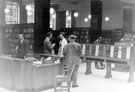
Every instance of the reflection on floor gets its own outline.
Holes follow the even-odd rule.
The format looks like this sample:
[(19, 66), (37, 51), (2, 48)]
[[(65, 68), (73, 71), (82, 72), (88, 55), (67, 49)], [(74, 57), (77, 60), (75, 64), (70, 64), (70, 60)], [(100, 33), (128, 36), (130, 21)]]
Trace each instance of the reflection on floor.
[[(129, 83), (127, 83), (128, 77), (128, 72), (121, 72), (113, 71), (112, 73), (113, 77), (110, 79), (105, 79), (104, 77), (105, 73), (105, 69), (103, 70), (95, 69), (94, 64), (93, 62), (92, 65), (92, 74), (90, 75), (84, 75), (86, 67), (86, 65), (87, 64), (83, 63), (80, 65), (78, 77), (78, 81), (79, 87), (75, 88), (71, 88), (71, 92), (135, 92), (135, 82)], [(1, 88), (0, 87), (0, 92), (16, 92), (14, 91), (9, 91), (5, 89)], [(54, 89), (48, 89), (50, 90), (42, 91), (40, 92), (54, 92)]]

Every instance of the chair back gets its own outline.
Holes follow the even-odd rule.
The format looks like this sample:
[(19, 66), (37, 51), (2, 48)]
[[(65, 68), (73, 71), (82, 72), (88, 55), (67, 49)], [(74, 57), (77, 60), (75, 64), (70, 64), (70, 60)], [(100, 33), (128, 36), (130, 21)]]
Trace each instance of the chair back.
[(64, 75), (69, 79), (71, 79), (71, 77), (74, 71), (75, 67), (75, 65), (71, 65), (73, 66), (64, 67)]

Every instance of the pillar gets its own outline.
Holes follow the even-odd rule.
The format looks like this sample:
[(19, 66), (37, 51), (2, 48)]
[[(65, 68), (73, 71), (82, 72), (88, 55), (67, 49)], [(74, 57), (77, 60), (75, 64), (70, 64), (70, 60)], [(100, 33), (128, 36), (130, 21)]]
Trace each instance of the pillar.
[(105, 78), (112, 78), (111, 67), (111, 63), (107, 62), (106, 65), (107, 63), (106, 73)]
[(43, 53), (44, 51), (43, 44), (44, 38), (45, 40), (46, 33), (50, 31), (50, 0), (35, 0), (35, 16), (34, 31), (34, 53)]
[(100, 35), (101, 37), (102, 25), (102, 1), (98, 0), (92, 0), (91, 3), (91, 17), (92, 15), (91, 19), (91, 23), (90, 26), (91, 24), (90, 37), (90, 42), (93, 43)]
[[(91, 20), (91, 25), (90, 23), (91, 27), (90, 32), (89, 31), (90, 37), (90, 42), (92, 43), (101, 35), (102, 23), (102, 1), (98, 0), (92, 0), (91, 3), (91, 17), (92, 15)], [(91, 74), (92, 73), (91, 70), (91, 63), (92, 62), (88, 61), (86, 63), (86, 70), (85, 74)]]
[(124, 13), (123, 20), (123, 27), (124, 31), (130, 31), (131, 33), (131, 31), (135, 32), (135, 25), (134, 27), (135, 23), (135, 4), (125, 4), (124, 6), (123, 15)]

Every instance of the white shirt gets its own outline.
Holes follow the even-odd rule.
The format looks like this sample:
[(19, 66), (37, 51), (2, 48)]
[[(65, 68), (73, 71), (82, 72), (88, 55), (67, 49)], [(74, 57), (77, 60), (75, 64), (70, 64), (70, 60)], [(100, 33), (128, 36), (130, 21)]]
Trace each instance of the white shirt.
[(62, 55), (63, 49), (66, 44), (67, 44), (67, 40), (64, 38), (58, 43), (62, 46), (59, 47), (59, 55)]

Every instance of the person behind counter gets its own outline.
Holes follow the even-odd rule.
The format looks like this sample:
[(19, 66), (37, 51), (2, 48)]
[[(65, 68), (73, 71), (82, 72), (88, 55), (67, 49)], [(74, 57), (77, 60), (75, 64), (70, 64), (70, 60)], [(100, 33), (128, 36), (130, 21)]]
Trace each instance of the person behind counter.
[(54, 50), (53, 49), (55, 45), (56, 44), (52, 44), (50, 40), (51, 40), (52, 36), (52, 33), (50, 32), (49, 31), (46, 35), (46, 37), (44, 41), (44, 54), (54, 54)]
[(60, 39), (59, 46), (59, 50), (58, 55), (62, 55), (63, 49), (64, 47), (67, 43), (67, 41), (64, 36), (65, 36), (64, 32), (60, 32), (59, 36), (61, 40)]
[(23, 34), (19, 34), (19, 41), (17, 47), (16, 45), (17, 54), (17, 58), (23, 59), (27, 57), (28, 45), (27, 41), (24, 39), (24, 35)]
[(119, 42), (124, 43), (130, 43), (134, 41), (133, 37), (132, 37), (131, 33), (125, 33), (123, 38), (121, 38)]
[[(104, 69), (105, 67), (103, 62), (99, 62), (101, 63), (95, 61), (95, 67), (98, 69)], [(103, 39), (104, 38), (100, 37), (93, 43), (97, 44), (101, 44)]]
[(63, 54), (65, 57), (64, 56), (64, 61), (63, 62), (65, 67), (69, 67), (70, 66), (75, 65), (75, 68), (71, 79), (72, 83), (72, 87), (78, 87), (77, 83), (77, 79), (78, 69), (81, 62), (80, 56), (82, 52), (81, 51), (81, 45), (79, 43), (75, 42), (76, 38), (76, 36), (74, 35), (70, 35), (69, 38), (69, 43), (67, 43), (67, 46), (66, 44), (63, 50)]

